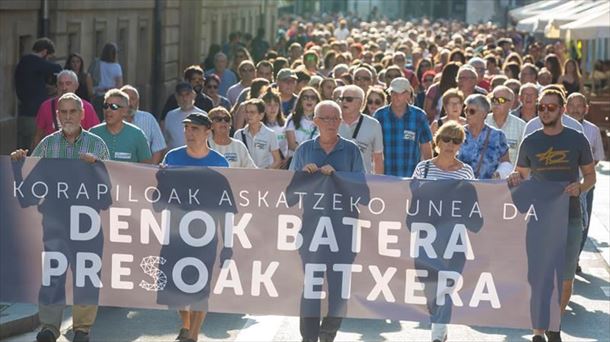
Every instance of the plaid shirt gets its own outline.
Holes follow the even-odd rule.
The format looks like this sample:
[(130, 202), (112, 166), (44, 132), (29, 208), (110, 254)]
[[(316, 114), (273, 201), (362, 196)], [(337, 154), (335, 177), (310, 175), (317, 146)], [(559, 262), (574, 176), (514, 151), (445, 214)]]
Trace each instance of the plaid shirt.
[(411, 177), (415, 169), (421, 158), (420, 149), (420, 144), (428, 143), (433, 139), (426, 115), (420, 108), (409, 105), (405, 113), (401, 118), (397, 118), (390, 108), (392, 106), (388, 105), (376, 110), (375, 117), (381, 125), (383, 134), (384, 156), (384, 166), (386, 175), (392, 175), (402, 177)]
[(52, 134), (45, 137), (36, 147), (32, 153), (34, 157), (50, 158), (73, 159), (79, 159), (81, 154), (90, 153), (94, 155), (101, 160), (109, 160), (109, 152), (107, 147), (103, 140), (97, 136), (85, 130), (81, 130), (81, 132), (73, 144), (66, 140), (62, 130), (58, 130)]

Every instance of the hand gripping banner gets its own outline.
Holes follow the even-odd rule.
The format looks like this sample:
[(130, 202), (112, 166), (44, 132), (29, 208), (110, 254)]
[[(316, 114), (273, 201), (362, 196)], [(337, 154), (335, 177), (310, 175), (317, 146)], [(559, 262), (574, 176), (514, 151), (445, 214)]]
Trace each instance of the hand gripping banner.
[(216, 312), (312, 316), (322, 315), (523, 328), (559, 328), (559, 297), (566, 242), (568, 199), (561, 184), (529, 181), (512, 190), (503, 182), (451, 181), (417, 181), (393, 177), (338, 173), (330, 176), (282, 171), (204, 168), (168, 168), (112, 162), (88, 164), (82, 161), (28, 158), (20, 163), (3, 156), (0, 160), (0, 301), (11, 302), (86, 304), (141, 308), (189, 308)]

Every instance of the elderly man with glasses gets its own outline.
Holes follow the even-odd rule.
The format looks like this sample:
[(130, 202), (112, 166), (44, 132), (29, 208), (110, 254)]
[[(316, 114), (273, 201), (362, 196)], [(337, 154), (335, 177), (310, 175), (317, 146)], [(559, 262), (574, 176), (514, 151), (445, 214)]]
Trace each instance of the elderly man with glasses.
[(499, 86), (493, 89), (491, 100), (491, 107), (492, 113), (488, 113), (485, 123), (494, 128), (502, 130), (506, 136), (509, 147), (509, 153), (510, 161), (513, 165), (515, 163), (520, 144), (522, 140), (525, 126), (525, 122), (517, 117), (509, 114), (512, 103), (516, 100), (513, 91), (509, 88), (505, 86)]

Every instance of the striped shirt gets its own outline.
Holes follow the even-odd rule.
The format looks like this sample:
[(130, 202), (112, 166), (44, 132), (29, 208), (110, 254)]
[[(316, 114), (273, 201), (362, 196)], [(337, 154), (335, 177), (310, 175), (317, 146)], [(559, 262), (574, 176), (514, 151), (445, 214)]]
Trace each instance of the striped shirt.
[(526, 123), (521, 119), (513, 115), (508, 114), (503, 126), (501, 127), (498, 126), (492, 112), (487, 117), (485, 121), (486, 124), (494, 128), (502, 130), (505, 134), (509, 148), (509, 154), (510, 160), (513, 165), (516, 163), (519, 147), (523, 138), (523, 134), (525, 127)]
[[(450, 171), (446, 171), (441, 169), (431, 160), (427, 160), (421, 162), (417, 165), (413, 174), (413, 178), (418, 179), (442, 180), (451, 179), (455, 180), (466, 179), (470, 180), (475, 179), (474, 172), (470, 165), (463, 163), (461, 168), (458, 170)], [(427, 174), (426, 172), (426, 168), (428, 168)]]
[(374, 115), (381, 125), (383, 135), (384, 157), (384, 169), (386, 175), (392, 175), (402, 177), (411, 177), (416, 166), (419, 162), (421, 158), (420, 145), (430, 142), (433, 139), (426, 114), (420, 108), (409, 105), (402, 117), (398, 117), (392, 110), (390, 104), (378, 109)]
[(79, 159), (81, 154), (89, 153), (94, 155), (100, 160), (109, 160), (109, 151), (106, 145), (102, 139), (96, 135), (82, 129), (79, 135), (72, 144), (66, 140), (62, 130), (59, 130), (50, 135), (46, 136), (36, 147), (32, 153), (34, 157), (72, 159)]
[(154, 153), (158, 152), (166, 148), (166, 144), (165, 139), (162, 133), (159, 125), (153, 115), (147, 112), (138, 110), (135, 114), (133, 120), (132, 124), (136, 126), (141, 129), (144, 133), (147, 139), (151, 152)]

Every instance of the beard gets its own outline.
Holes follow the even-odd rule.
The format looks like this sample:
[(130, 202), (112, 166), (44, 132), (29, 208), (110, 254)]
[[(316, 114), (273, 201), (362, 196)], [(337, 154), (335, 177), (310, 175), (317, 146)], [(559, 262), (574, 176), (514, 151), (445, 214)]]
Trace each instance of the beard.
[(552, 127), (556, 126), (556, 125), (560, 119), (560, 117), (558, 117), (548, 122), (543, 121), (542, 119), (540, 120), (543, 126), (549, 128), (547, 127)]

